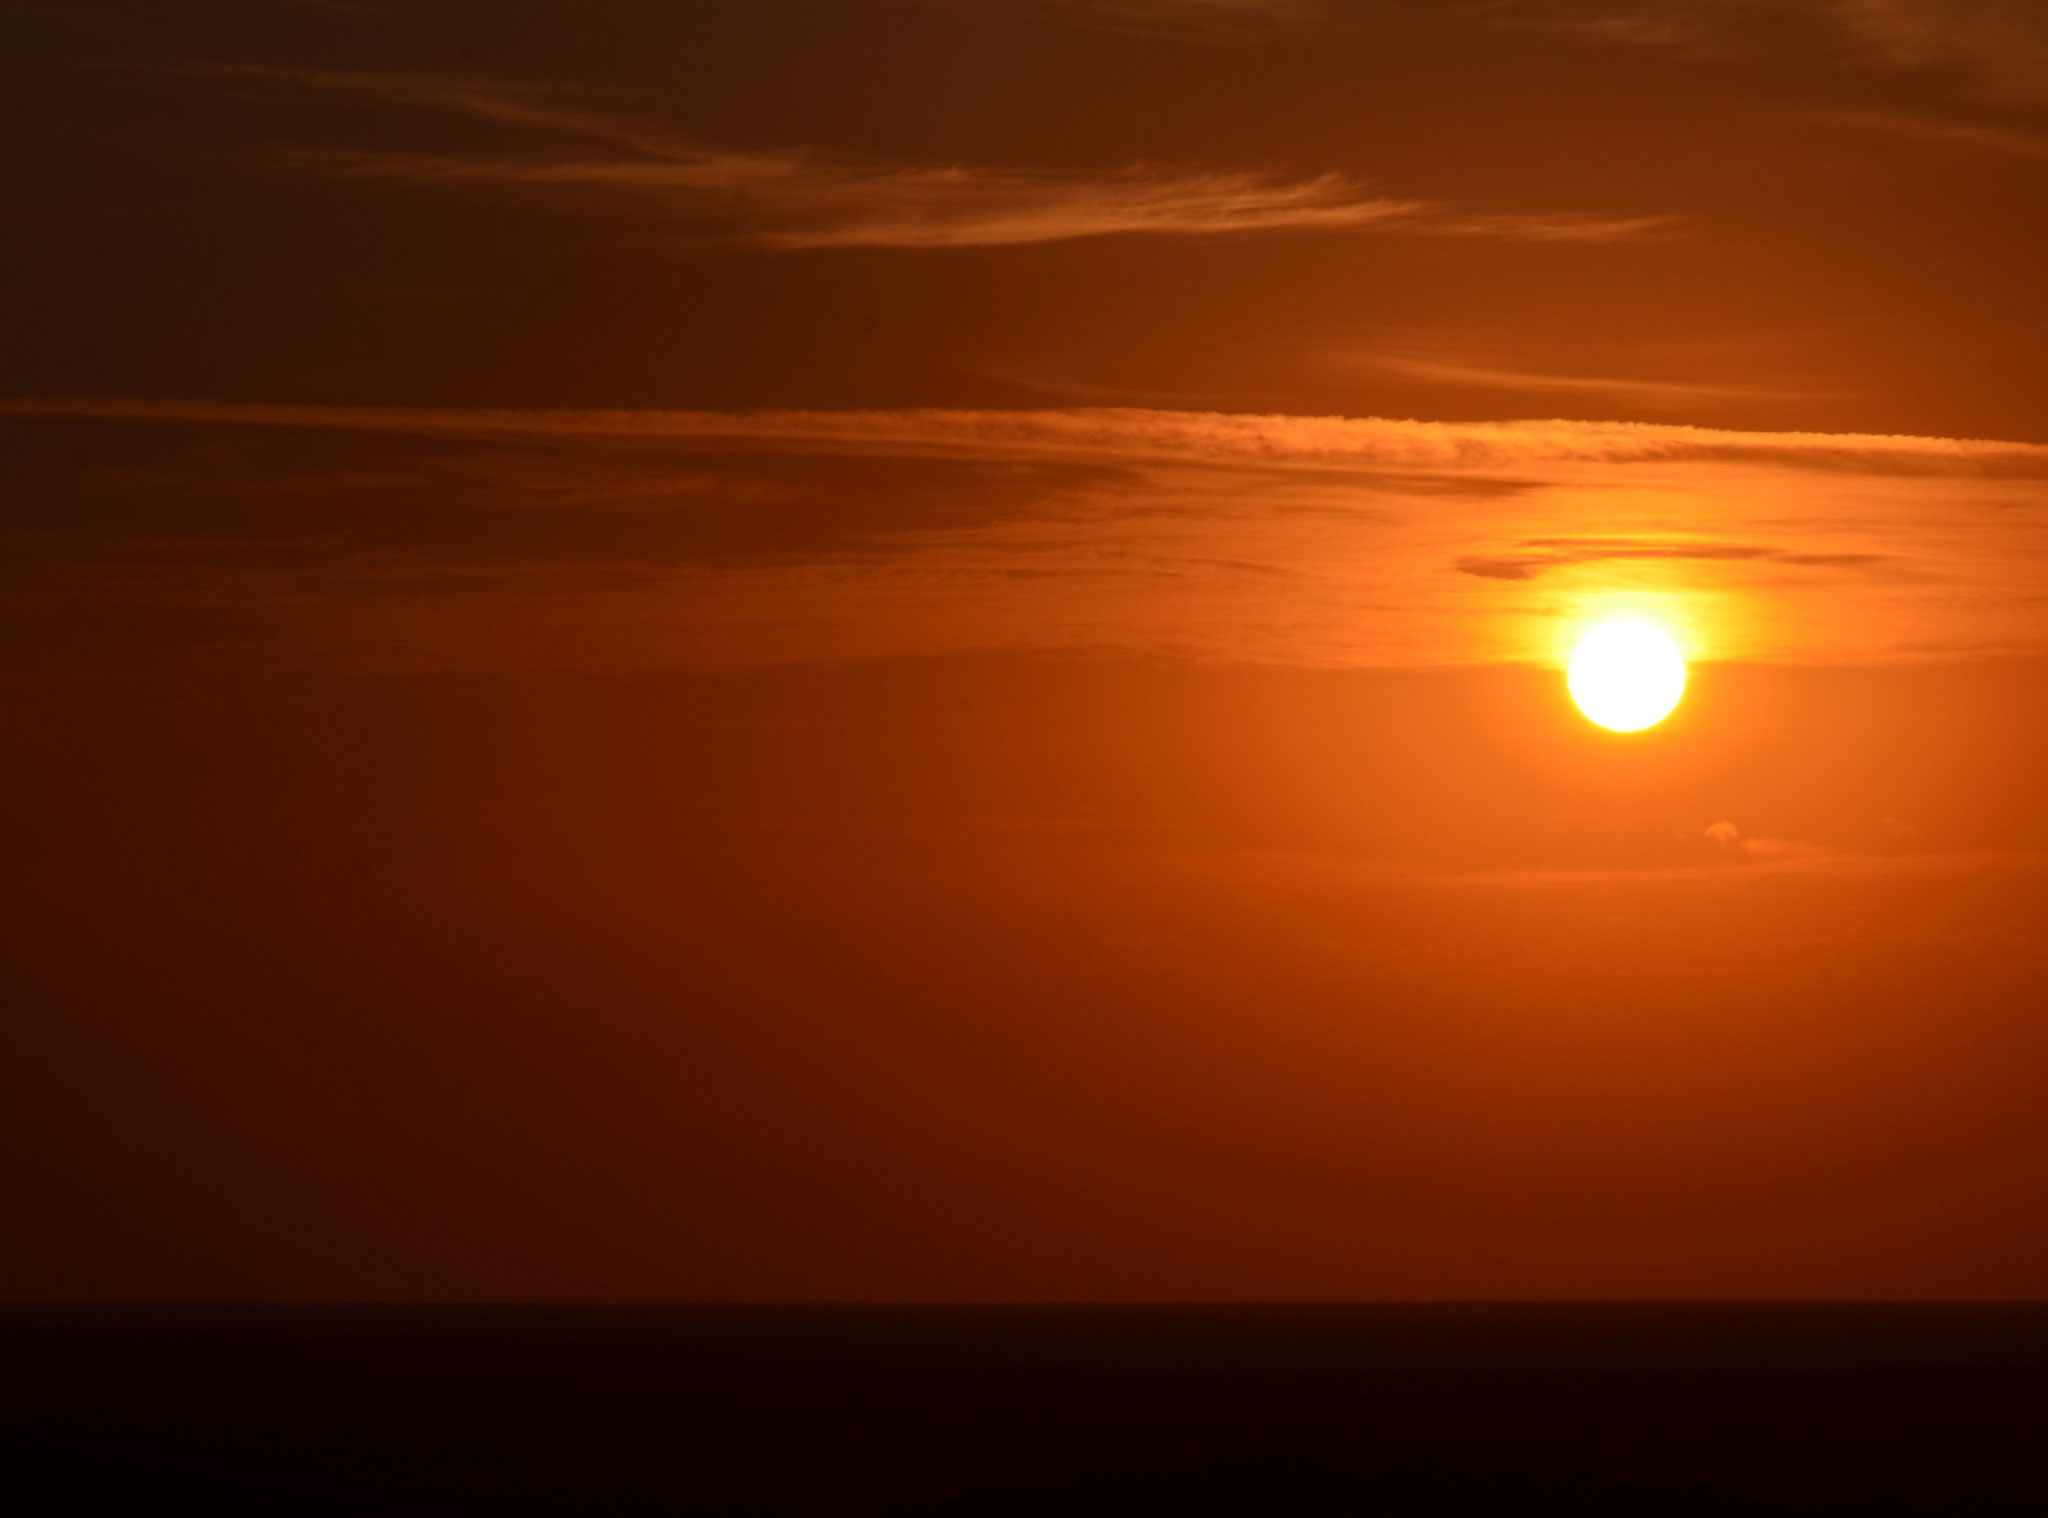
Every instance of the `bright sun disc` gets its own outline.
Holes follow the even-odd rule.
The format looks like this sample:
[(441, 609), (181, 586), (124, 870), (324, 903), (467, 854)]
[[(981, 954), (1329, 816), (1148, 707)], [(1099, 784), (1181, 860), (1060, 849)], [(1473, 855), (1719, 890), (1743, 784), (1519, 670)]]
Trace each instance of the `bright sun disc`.
[(1683, 691), (1686, 677), (1684, 661), (1673, 640), (1659, 628), (1640, 621), (1614, 621), (1595, 628), (1580, 641), (1568, 665), (1568, 683), (1573, 699), (1588, 718), (1611, 731), (1637, 731), (1659, 722), (1675, 707)]

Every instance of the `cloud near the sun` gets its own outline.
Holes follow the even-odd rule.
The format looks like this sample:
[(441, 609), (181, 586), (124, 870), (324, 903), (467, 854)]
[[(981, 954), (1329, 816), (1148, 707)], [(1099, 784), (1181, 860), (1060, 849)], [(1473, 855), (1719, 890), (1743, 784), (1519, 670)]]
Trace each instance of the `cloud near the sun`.
[[(12, 483), (0, 529), (12, 568), (0, 581), (9, 616), (99, 629), (188, 627), (215, 645), (301, 646), (366, 661), (585, 666), (732, 663), (1009, 649), (1119, 650), (1306, 665), (1406, 666), (1553, 659), (1573, 627), (1610, 608), (1649, 609), (1677, 623), (1693, 656), (1831, 662), (2046, 652), (2037, 592), (2048, 566), (2048, 447), (1957, 439), (1735, 432), (1671, 426), (1553, 421), (1477, 424), (1132, 410), (695, 412), (450, 410), (20, 398), (0, 403)], [(79, 435), (120, 434), (117, 469)]]
[(1745, 836), (1734, 823), (1722, 819), (1703, 830), (1703, 836), (1718, 846), (1724, 855), (1749, 860), (1772, 862), (1814, 859), (1830, 852), (1815, 844), (1782, 838)]

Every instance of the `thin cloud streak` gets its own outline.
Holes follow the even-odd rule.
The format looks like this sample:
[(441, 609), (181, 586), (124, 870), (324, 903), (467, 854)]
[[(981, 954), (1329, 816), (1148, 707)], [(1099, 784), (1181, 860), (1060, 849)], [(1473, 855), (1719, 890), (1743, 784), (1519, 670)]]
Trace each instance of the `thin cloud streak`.
[(1015, 411), (932, 409), (835, 411), (545, 410), (373, 407), (86, 397), (3, 397), (0, 417), (125, 421), (421, 434), (554, 438), (643, 438), (922, 453), (938, 456), (1013, 456), (1171, 460), (1289, 469), (1346, 465), (1389, 468), (1490, 469), (1527, 463), (1750, 462), (1848, 472), (2048, 479), (2048, 445), (1901, 435), (1739, 431), (1657, 423), (1544, 420), (1465, 423), (1333, 416), (1265, 415), (1104, 407)]
[(1542, 30), (1599, 44), (1659, 50), (1700, 58), (1727, 58), (1822, 41), (1832, 60), (1890, 72), (1946, 73), (1979, 97), (2026, 104), (2048, 101), (2048, 12), (2035, 0), (1632, 0), (1473, 0), (1467, 13), (1509, 28)]
[(1447, 353), (1384, 351), (1347, 355), (1360, 365), (1422, 382), (1462, 388), (1523, 393), (1593, 395), (1651, 406), (1671, 406), (1707, 400), (1747, 399), (1754, 400), (1812, 399), (1813, 393), (1770, 387), (1547, 373), (1472, 362)]
[(1842, 125), (1963, 151), (1987, 152), (2048, 162), (2048, 136), (1979, 124), (1937, 120), (1901, 114), (1872, 112), (1837, 112), (1826, 118)]
[(406, 182), (594, 189), (635, 195), (723, 203), (726, 217), (745, 223), (725, 229), (734, 239), (781, 250), (869, 247), (909, 249), (1014, 246), (1114, 235), (1205, 235), (1282, 230), (1354, 230), (1385, 225), (1441, 235), (1519, 237), (1540, 241), (1605, 240), (1640, 236), (1663, 225), (1654, 219), (1547, 217), (1461, 218), (1427, 202), (1376, 196), (1363, 184), (1341, 173), (1294, 181), (1246, 173), (1171, 173), (1135, 169), (1113, 176), (1065, 176), (970, 166), (894, 166), (828, 162), (800, 153), (709, 152), (655, 162), (582, 159), (529, 161), (323, 152), (293, 152), (287, 162), (333, 176)]
[(1215, 40), (1252, 26), (1302, 22), (1316, 17), (1326, 9), (1323, 0), (1024, 0), (1031, 12), (1066, 24), (1102, 31), (1131, 33), (1166, 38)]
[(1030, 245), (1114, 235), (1206, 236), (1284, 231), (1400, 231), (1416, 235), (1543, 242), (1627, 242), (1668, 232), (1672, 217), (1565, 212), (1495, 213), (1382, 194), (1355, 175), (1333, 171), (1302, 178), (1240, 170), (1194, 170), (1138, 165), (1114, 172), (1055, 172), (984, 165), (863, 162), (798, 149), (753, 150), (704, 145), (625, 119), (565, 106), (479, 81), (248, 66), (218, 66), (180, 71), (279, 92), (352, 97), (391, 108), (457, 115), (503, 127), (573, 138), (586, 146), (574, 153), (445, 154), (302, 147), (274, 151), (271, 161), (291, 172), (410, 185), (479, 185), (550, 191), (592, 191), (676, 210), (711, 234), (783, 251), (863, 247), (929, 249)]
[(1834, 0), (1465, 0), (1461, 13), (1479, 22), (1518, 31), (1544, 32), (1593, 44), (1672, 52), (1697, 58), (1726, 57), (1736, 37), (1773, 9), (1781, 14), (1831, 4)]
[(1874, 553), (1800, 553), (1757, 544), (1684, 541), (1533, 539), (1521, 545), (1522, 552), (1490, 556), (1466, 555), (1454, 561), (1459, 572), (1486, 579), (1526, 581), (1552, 571), (1581, 565), (1633, 561), (1749, 562), (1770, 561), (1809, 568), (1868, 569), (1888, 564), (1888, 556)]
[(618, 117), (555, 103), (533, 92), (516, 91), (489, 81), (468, 78), (247, 64), (192, 64), (160, 67), (155, 72), (238, 83), (288, 98), (342, 96), (391, 107), (468, 117), (503, 126), (527, 127), (604, 143), (655, 159), (676, 155), (688, 158), (702, 151), (697, 145)]
[(1906, 69), (1949, 68), (1966, 70), (1985, 92), (1995, 97), (2034, 103), (2048, 101), (2048, 15), (2035, 0), (1829, 0), (1828, 8), (1852, 40), (1877, 62)]
[[(1743, 857), (1742, 874), (1820, 875), (1875, 879), (1977, 875), (2048, 877), (2048, 855), (2023, 850), (1874, 854), (1796, 845), (1781, 851), (1762, 850)], [(1514, 869), (1419, 873), (1417, 877), (1445, 887), (1548, 892), (1567, 887), (1603, 888), (1618, 885), (1674, 885), (1728, 878), (1729, 860), (1688, 866), (1586, 867), (1533, 867)], [(1711, 830), (1701, 836), (1713, 840)]]

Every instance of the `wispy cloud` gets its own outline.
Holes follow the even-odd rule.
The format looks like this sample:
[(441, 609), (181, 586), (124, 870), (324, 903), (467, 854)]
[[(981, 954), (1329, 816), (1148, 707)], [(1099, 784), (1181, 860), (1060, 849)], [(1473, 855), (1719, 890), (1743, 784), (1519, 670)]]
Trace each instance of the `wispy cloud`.
[(1334, 467), (1490, 469), (1527, 463), (1615, 463), (1730, 462), (1885, 475), (2048, 479), (2048, 445), (1905, 435), (1741, 431), (1655, 423), (1550, 420), (1462, 423), (1331, 416), (1273, 415), (1099, 407), (1015, 411), (929, 409), (832, 411), (538, 410), (340, 406), (87, 397), (0, 397), (0, 417), (90, 419), (337, 431), (517, 437), (666, 439), (724, 445), (792, 446), (970, 456), (1136, 459), (1315, 469)]
[(595, 189), (689, 203), (727, 225), (720, 230), (758, 245), (787, 250), (856, 247), (929, 248), (1022, 245), (1119, 234), (1178, 235), (1394, 227), (1453, 234), (1523, 236), (1544, 240), (1635, 235), (1645, 224), (1591, 219), (1525, 218), (1521, 227), (1471, 225), (1424, 202), (1381, 197), (1342, 173), (1294, 181), (1248, 173), (1175, 173), (1136, 168), (1112, 175), (1072, 176), (966, 166), (869, 165), (827, 161), (808, 155), (706, 151), (695, 155), (671, 154), (657, 162), (586, 159), (516, 160), (325, 152), (295, 154), (292, 161), (331, 175), (422, 183), (461, 183)]
[(1251, 25), (1296, 22), (1314, 18), (1326, 9), (1326, 0), (1023, 0), (1032, 11), (1070, 25), (1159, 36), (1211, 39), (1228, 36)]
[(1703, 837), (1715, 844), (1725, 856), (1749, 860), (1780, 861), (1812, 859), (1831, 852), (1814, 844), (1781, 838), (1744, 836), (1736, 824), (1722, 819), (1703, 830)]
[(1991, 95), (2034, 103), (2048, 101), (2048, 12), (2035, 0), (1828, 0), (1828, 9), (1851, 38), (1875, 60), (1900, 67), (1962, 69)]
[(2009, 128), (1896, 113), (1872, 112), (1835, 112), (1827, 118), (1844, 125), (1961, 151), (1986, 152), (2048, 162), (2048, 136)]
[(367, 3), (363, 0), (287, 0), (288, 4), (300, 9), (323, 12), (352, 18), (369, 19), (380, 19), (389, 17), (392, 13), (388, 6)]
[(308, 639), (371, 659), (574, 666), (767, 661), (1002, 648), (1137, 649), (1288, 664), (1401, 666), (1552, 659), (1571, 629), (1606, 607), (1649, 605), (1681, 627), (1698, 656), (1819, 662), (2044, 651), (2041, 586), (2048, 571), (2048, 447), (1940, 438), (1738, 432), (1642, 424), (1552, 421), (1473, 424), (1110, 409), (1024, 411), (530, 412), (17, 398), (0, 402), (0, 601), (129, 608), (128, 626), (157, 626), (168, 609), (254, 629), (268, 657)]
[(1810, 399), (1812, 393), (1773, 387), (1542, 372), (1473, 360), (1459, 353), (1385, 346), (1345, 355), (1353, 363), (1428, 384), (1529, 395), (1582, 395), (1650, 407), (1685, 406), (1705, 400), (1752, 399)]
[(1554, 33), (1598, 43), (1692, 53), (1712, 53), (1722, 50), (1730, 21), (1754, 18), (1757, 6), (1741, 0), (1607, 0), (1476, 0), (1466, 11), (1499, 25)]
[(985, 165), (861, 161), (800, 149), (736, 149), (699, 143), (629, 120), (473, 81), (242, 66), (193, 72), (264, 89), (350, 96), (392, 108), (453, 114), (557, 141), (551, 145), (528, 142), (498, 154), (420, 152), (308, 146), (279, 150), (272, 161), (299, 172), (400, 184), (497, 186), (536, 191), (585, 191), (671, 211), (696, 231), (782, 250), (869, 247), (916, 249), (1010, 246), (1118, 235), (1199, 236), (1284, 231), (1397, 231), (1417, 235), (1554, 242), (1631, 240), (1668, 229), (1670, 217), (1569, 212), (1491, 212), (1384, 194), (1353, 174), (1333, 171), (1303, 177), (1248, 170), (1207, 170), (1137, 165), (1110, 172), (1056, 171)]
[(2036, 0), (1634, 0), (1480, 0), (1472, 11), (1499, 24), (1546, 30), (1598, 42), (1705, 55), (1754, 52), (1790, 44), (1808, 48), (1816, 41), (1858, 63), (1887, 69), (1947, 72), (1966, 82), (1971, 93), (2011, 102), (2037, 104), (2048, 100), (2048, 11)]
[(1682, 561), (1716, 563), (1769, 561), (1809, 568), (1867, 569), (1888, 563), (1888, 555), (1865, 552), (1798, 552), (1761, 544), (1665, 540), (1646, 536), (1633, 538), (1540, 538), (1524, 541), (1513, 553), (1461, 556), (1454, 562), (1460, 572), (1487, 579), (1527, 581), (1554, 570), (1584, 565), (1632, 561)]

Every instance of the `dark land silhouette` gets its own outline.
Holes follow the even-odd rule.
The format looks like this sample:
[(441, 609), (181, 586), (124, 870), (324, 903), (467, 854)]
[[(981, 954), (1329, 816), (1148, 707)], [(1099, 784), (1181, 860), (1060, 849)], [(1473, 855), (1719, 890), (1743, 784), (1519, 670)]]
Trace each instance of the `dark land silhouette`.
[(1920, 1513), (2037, 1511), (2048, 1492), (2038, 1436), (2048, 1409), (2048, 1308), (1987, 1306), (1711, 1306), (13, 1309), (4, 1318), (4, 1499), (14, 1512), (78, 1512), (179, 1501), (219, 1512), (438, 1512), (996, 1515), (1150, 1513)]

